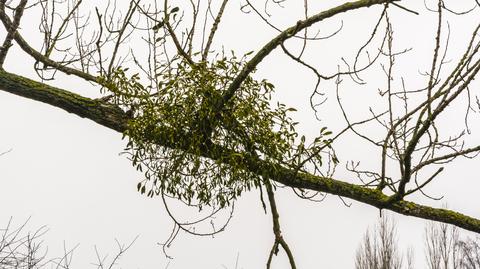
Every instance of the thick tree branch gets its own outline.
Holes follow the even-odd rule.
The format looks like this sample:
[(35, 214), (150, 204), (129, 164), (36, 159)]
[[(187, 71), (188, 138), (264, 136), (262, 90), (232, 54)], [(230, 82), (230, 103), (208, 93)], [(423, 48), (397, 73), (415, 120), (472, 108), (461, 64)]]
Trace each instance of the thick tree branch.
[[(332, 194), (348, 198), (382, 209), (387, 209), (405, 215), (451, 224), (470, 231), (480, 233), (480, 220), (449, 210), (429, 207), (406, 201), (391, 201), (390, 197), (377, 190), (329, 178), (299, 172), (277, 165), (276, 166), (257, 158), (247, 156), (244, 160), (250, 171), (290, 187), (308, 189)], [(42, 102), (88, 119), (113, 130), (123, 132), (127, 129), (129, 118), (119, 107), (99, 101), (86, 98), (68, 91), (53, 87), (16, 75), (0, 71), (0, 90), (30, 99)], [(200, 154), (205, 157), (217, 160), (221, 160), (223, 156), (228, 156), (233, 153), (225, 148), (214, 144)], [(157, 144), (162, 146), (171, 147), (168, 130), (159, 130), (165, 134), (157, 136)]]
[(127, 114), (118, 107), (101, 101), (98, 99), (90, 99), (71, 92), (60, 89), (19, 76), (4, 71), (0, 71), (0, 90), (4, 91), (33, 100), (42, 102), (62, 109), (68, 112), (79, 116), (83, 118), (87, 118), (99, 124), (119, 132), (126, 131), (128, 120)]

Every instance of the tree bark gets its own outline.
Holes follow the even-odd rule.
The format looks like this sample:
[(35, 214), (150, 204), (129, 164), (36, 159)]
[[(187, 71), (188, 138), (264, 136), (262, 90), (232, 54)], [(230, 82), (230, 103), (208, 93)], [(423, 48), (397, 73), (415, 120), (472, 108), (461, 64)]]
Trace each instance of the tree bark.
[[(480, 233), (480, 220), (454, 211), (426, 206), (407, 201), (394, 201), (388, 196), (377, 190), (329, 178), (317, 176), (306, 173), (299, 173), (281, 166), (273, 165), (255, 157), (248, 156), (244, 159), (250, 171), (290, 187), (307, 189), (341, 196), (382, 209), (387, 209), (405, 215), (451, 224), (473, 232)], [(87, 98), (77, 94), (4, 71), (0, 71), (0, 90), (33, 100), (39, 101), (93, 121), (107, 128), (123, 133), (128, 127), (129, 116), (119, 107), (100, 100)], [(233, 152), (218, 145), (214, 145), (202, 153), (203, 157), (219, 160), (224, 156)], [(173, 147), (170, 143), (160, 135), (155, 142), (160, 146)], [(169, 137), (167, 129), (163, 137)]]

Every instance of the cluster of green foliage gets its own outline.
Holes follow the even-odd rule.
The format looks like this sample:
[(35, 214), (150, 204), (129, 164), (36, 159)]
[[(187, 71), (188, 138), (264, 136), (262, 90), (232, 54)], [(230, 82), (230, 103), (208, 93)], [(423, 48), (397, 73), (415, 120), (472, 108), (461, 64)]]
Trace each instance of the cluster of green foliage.
[[(138, 190), (150, 196), (163, 194), (175, 197), (189, 204), (217, 206), (222, 207), (227, 206), (244, 191), (259, 186), (262, 182), (262, 176), (248, 171), (245, 157), (254, 158), (281, 165), (306, 162), (299, 157), (306, 152), (303, 137), (299, 146), (293, 145), (298, 135), (295, 130), (296, 123), (287, 114), (295, 110), (279, 103), (273, 108), (271, 98), (275, 86), (265, 80), (258, 81), (249, 76), (232, 97), (219, 110), (218, 105), (230, 83), (246, 63), (244, 58), (232, 57), (222, 56), (211, 62), (204, 62), (193, 65), (183, 61), (178, 61), (170, 66), (165, 72), (157, 74), (158, 85), (146, 87), (142, 85), (139, 75), (127, 76), (126, 71), (120, 68), (104, 79), (114, 97), (112, 101), (129, 109), (133, 109), (132, 119), (125, 135), (128, 139), (126, 150), (134, 166), (139, 170), (144, 172), (145, 178), (138, 185)], [(159, 141), (168, 147), (157, 146)], [(319, 145), (327, 141), (317, 139)]]

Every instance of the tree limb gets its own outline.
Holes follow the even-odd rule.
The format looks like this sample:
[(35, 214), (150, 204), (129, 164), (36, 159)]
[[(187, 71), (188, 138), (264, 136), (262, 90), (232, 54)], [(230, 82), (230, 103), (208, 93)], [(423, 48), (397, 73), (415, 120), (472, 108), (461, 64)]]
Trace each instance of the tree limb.
[(288, 28), (272, 39), (260, 49), (238, 74), (229, 86), (222, 98), (215, 108), (217, 112), (222, 110), (225, 103), (227, 103), (232, 98), (243, 82), (264, 58), (267, 56), (276, 48), (286, 40), (295, 35), (299, 32), (311, 26), (316, 23), (345, 12), (361, 8), (368, 7), (375, 5), (388, 3), (401, 0), (360, 0), (353, 2), (349, 2), (319, 13), (303, 20), (299, 20), (295, 25)]
[(83, 118), (87, 118), (101, 125), (116, 131), (121, 132), (126, 130), (129, 119), (124, 111), (118, 107), (96, 99), (92, 99), (81, 96), (72, 92), (57, 88), (13, 74), (4, 71), (0, 71), (0, 90), (4, 91), (33, 100), (38, 101), (60, 108)]
[[(470, 231), (480, 233), (480, 220), (454, 211), (426, 206), (407, 201), (393, 201), (379, 190), (369, 188), (333, 179), (295, 171), (279, 165), (275, 165), (254, 157), (246, 155), (244, 160), (251, 172), (261, 175), (266, 179), (270, 179), (293, 188), (300, 188), (333, 194), (352, 199), (377, 208), (390, 210), (405, 215), (451, 224)], [(77, 115), (83, 118), (87, 118), (103, 126), (122, 133), (127, 130), (129, 118), (126, 113), (118, 107), (101, 101), (87, 98), (71, 92), (34, 81), (24, 77), (0, 71), (0, 90), (33, 100), (39, 101)], [(204, 157), (219, 160), (233, 153), (230, 150), (215, 144), (200, 153)], [(163, 134), (158, 136), (156, 142), (159, 146), (172, 147), (167, 130), (160, 130)], [(176, 149), (183, 150), (181, 146), (178, 142)]]

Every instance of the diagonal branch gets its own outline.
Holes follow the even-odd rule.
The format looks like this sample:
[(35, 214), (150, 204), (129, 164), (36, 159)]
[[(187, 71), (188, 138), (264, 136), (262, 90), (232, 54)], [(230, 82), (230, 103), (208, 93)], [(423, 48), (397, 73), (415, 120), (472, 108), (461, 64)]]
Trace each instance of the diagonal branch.
[(257, 53), (245, 66), (238, 74), (229, 86), (224, 94), (215, 108), (215, 111), (220, 112), (228, 101), (232, 98), (243, 82), (250, 74), (251, 72), (255, 70), (258, 64), (275, 49), (286, 40), (294, 36), (299, 32), (319, 22), (345, 12), (375, 5), (384, 4), (395, 1), (401, 1), (399, 0), (359, 0), (354, 2), (349, 2), (319, 13), (303, 20), (298, 21), (295, 25), (288, 28), (272, 39), (260, 49)]
[(175, 33), (175, 32), (169, 21), (170, 17), (170, 13), (167, 11), (168, 7), (168, 3), (166, 0), (164, 3), (164, 10), (165, 16), (164, 21), (166, 28), (172, 39), (179, 54), (191, 65), (195, 65), (195, 63), (191, 57), (183, 48)]
[(452, 153), (430, 159), (420, 163), (415, 167), (412, 170), (412, 172), (415, 172), (428, 165), (443, 161), (445, 161), (457, 158), (457, 157), (464, 156), (464, 157), (468, 154), (473, 153), (478, 154), (479, 151), (480, 153), (480, 144), (479, 146), (457, 151)]
[[(247, 169), (254, 173), (261, 175), (266, 179), (270, 179), (289, 187), (307, 189), (342, 196), (381, 209), (387, 209), (405, 215), (451, 224), (470, 231), (480, 233), (480, 220), (454, 211), (426, 206), (407, 201), (392, 201), (390, 197), (377, 190), (326, 177), (317, 176), (310, 174), (296, 171), (279, 165), (275, 165), (254, 157), (246, 155), (245, 160)], [(116, 106), (100, 101), (87, 98), (68, 91), (53, 87), (16, 75), (0, 71), (0, 90), (33, 100), (39, 101), (91, 120), (103, 126), (122, 133), (127, 130), (129, 118), (126, 113)], [(223, 156), (230, 156), (232, 151), (216, 144), (212, 145), (199, 153), (204, 157), (219, 161), (225, 160)], [(159, 135), (156, 142), (159, 146), (172, 147), (169, 130), (158, 130)], [(186, 150), (180, 146), (189, 142), (185, 143), (176, 143), (177, 150)]]

